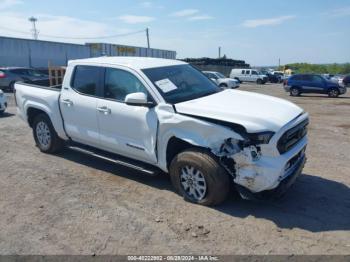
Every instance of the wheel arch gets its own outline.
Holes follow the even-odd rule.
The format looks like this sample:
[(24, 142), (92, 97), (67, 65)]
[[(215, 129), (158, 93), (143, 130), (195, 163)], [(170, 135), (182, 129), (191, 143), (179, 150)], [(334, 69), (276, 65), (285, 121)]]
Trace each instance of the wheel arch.
[(42, 108), (38, 108), (33, 106), (29, 106), (26, 111), (27, 119), (29, 126), (32, 127), (34, 120), (38, 115), (43, 114), (47, 115), (49, 118), (51, 122), (53, 122), (52, 121), (49, 114), (44, 110)]
[(209, 150), (207, 147), (201, 146), (197, 144), (192, 143), (181, 138), (175, 137), (177, 136), (172, 136), (168, 141), (166, 148), (166, 164), (168, 169), (169, 167), (171, 162), (176, 155), (185, 150), (191, 148), (205, 149)]

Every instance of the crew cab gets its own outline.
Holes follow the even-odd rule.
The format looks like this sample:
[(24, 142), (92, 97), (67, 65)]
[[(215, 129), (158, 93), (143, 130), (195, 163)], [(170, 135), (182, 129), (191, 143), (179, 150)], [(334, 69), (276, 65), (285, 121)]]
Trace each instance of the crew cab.
[(264, 74), (260, 73), (258, 70), (254, 69), (248, 69), (242, 68), (244, 69), (239, 69), (235, 68), (237, 69), (232, 69), (230, 74), (230, 78), (236, 79), (241, 82), (255, 82), (258, 84), (264, 84), (268, 81), (268, 77)]
[(285, 91), (290, 93), (291, 96), (299, 96), (303, 93), (309, 93), (326, 94), (330, 97), (337, 97), (342, 94), (346, 94), (346, 88), (341, 86), (336, 82), (327, 79), (321, 75), (311, 74), (297, 74), (288, 78), (288, 80), (284, 81), (284, 87)]
[(238, 88), (240, 86), (240, 82), (236, 79), (228, 78), (226, 77), (222, 74), (218, 72), (212, 71), (202, 71), (205, 75), (219, 86), (225, 89), (229, 88), (230, 89)]
[(301, 172), (305, 162), (305, 152), (307, 141), (308, 114), (293, 103), (280, 99), (250, 92), (220, 88), (199, 71), (185, 62), (165, 59), (128, 57), (101, 57), (73, 61), (69, 62), (62, 86), (49, 87), (25, 83), (15, 83), (15, 93), (18, 115), (29, 124), (33, 131), (34, 139), (38, 148), (45, 153), (54, 153), (64, 147), (132, 168), (149, 175), (169, 173), (173, 185), (177, 192), (186, 199), (195, 203), (206, 205), (215, 205), (225, 200), (231, 187), (235, 187), (243, 198), (258, 198), (283, 194)]

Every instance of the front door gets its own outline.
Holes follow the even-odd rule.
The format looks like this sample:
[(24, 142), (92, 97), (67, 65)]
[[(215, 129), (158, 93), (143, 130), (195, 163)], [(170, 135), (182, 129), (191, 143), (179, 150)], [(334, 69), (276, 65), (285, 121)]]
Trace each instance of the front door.
[(98, 118), (101, 144), (104, 149), (124, 156), (145, 161), (149, 163), (156, 163), (156, 139), (158, 122), (156, 113), (153, 108), (141, 106), (127, 105), (124, 101), (127, 94), (139, 92), (143, 92), (149, 96), (149, 99), (152, 99), (149, 94), (142, 79), (138, 78), (134, 73), (123, 69), (111, 68), (105, 68), (104, 85), (104, 94), (97, 100)]

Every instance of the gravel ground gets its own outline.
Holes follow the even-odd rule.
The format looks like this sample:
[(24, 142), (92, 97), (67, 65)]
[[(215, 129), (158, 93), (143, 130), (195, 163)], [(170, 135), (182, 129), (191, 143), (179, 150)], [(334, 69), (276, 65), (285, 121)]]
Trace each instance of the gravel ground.
[(30, 128), (15, 115), (16, 110), (11, 96), (8, 113), (0, 118), (0, 254), (350, 254), (350, 94), (334, 100), (324, 96), (314, 95), (291, 98), (282, 89), (280, 85), (267, 85), (261, 86), (242, 84), (241, 89), (277, 96), (293, 101), (310, 113), (309, 144), (307, 151), (308, 161), (303, 172), (285, 198), (274, 202), (255, 202), (243, 200), (233, 196), (220, 206), (215, 208), (204, 207), (186, 202), (174, 193), (168, 176), (147, 177), (134, 171), (67, 150), (57, 155), (45, 155), (35, 147)]

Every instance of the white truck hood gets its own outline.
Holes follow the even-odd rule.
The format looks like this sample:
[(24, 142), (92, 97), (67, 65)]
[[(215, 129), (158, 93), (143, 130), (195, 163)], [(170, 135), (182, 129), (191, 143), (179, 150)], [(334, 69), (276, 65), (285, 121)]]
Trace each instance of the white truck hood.
[(178, 113), (202, 117), (224, 121), (241, 125), (246, 128), (248, 133), (252, 133), (264, 131), (272, 131), (276, 132), (282, 127), (302, 113), (303, 111), (300, 107), (288, 101), (274, 97), (245, 91), (233, 90), (225, 90), (215, 94), (189, 101), (178, 103), (175, 106)]

